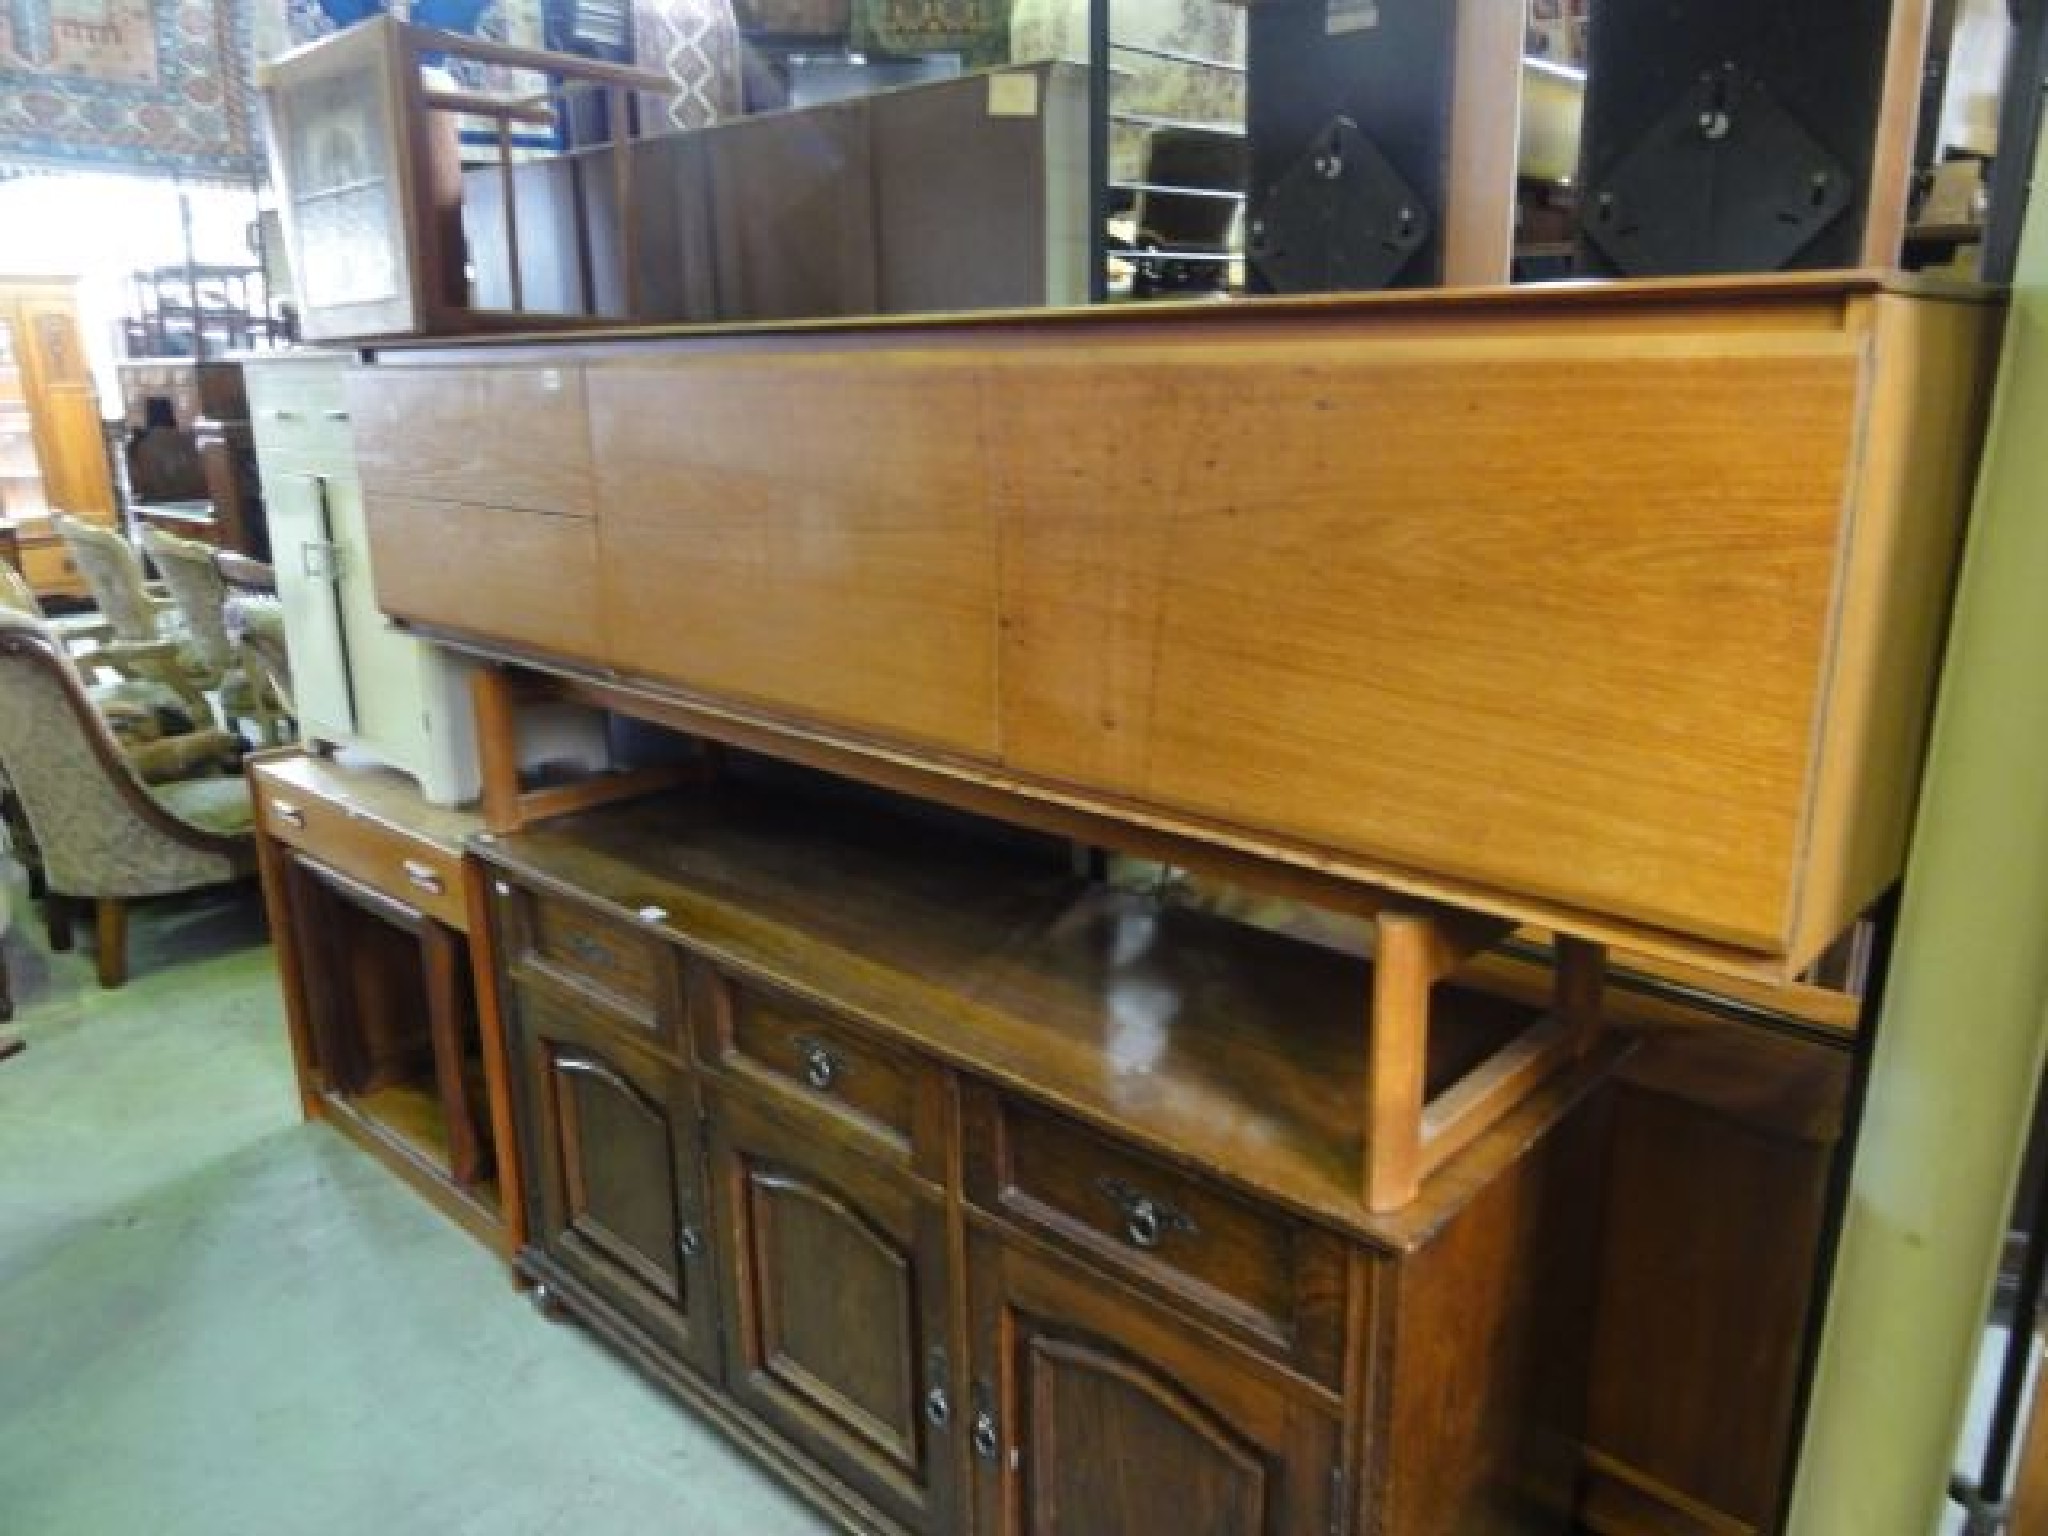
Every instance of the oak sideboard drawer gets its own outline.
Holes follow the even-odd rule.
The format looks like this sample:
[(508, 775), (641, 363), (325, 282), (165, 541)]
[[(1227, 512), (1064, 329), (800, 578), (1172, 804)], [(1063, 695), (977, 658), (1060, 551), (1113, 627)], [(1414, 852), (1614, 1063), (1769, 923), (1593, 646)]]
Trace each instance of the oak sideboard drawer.
[(733, 1075), (776, 1096), (851, 1123), (903, 1161), (911, 1157), (916, 1129), (919, 1063), (842, 1018), (767, 988), (708, 972), (700, 994), (710, 1005), (702, 1014), (709, 1037), (700, 1048)]
[(987, 1213), (1071, 1248), (1189, 1304), (1333, 1388), (1341, 1385), (1347, 1256), (1345, 1244), (1334, 1234), (1042, 1110), (970, 1084), (965, 1091), (967, 1198)]
[(520, 951), (513, 957), (609, 1000), (631, 1015), (651, 1021), (661, 1014), (663, 957), (659, 941), (579, 905), (546, 893), (523, 893)]
[(343, 804), (276, 785), (261, 775), (255, 780), (257, 813), (270, 836), (319, 859), (333, 868), (462, 932), (469, 929), (460, 852), (410, 835)]

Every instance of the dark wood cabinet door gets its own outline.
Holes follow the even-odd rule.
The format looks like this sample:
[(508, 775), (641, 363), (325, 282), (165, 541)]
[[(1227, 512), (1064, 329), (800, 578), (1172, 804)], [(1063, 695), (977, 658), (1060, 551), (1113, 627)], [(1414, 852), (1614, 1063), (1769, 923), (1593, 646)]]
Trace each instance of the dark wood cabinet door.
[(536, 1243), (567, 1272), (650, 1334), (664, 1351), (711, 1374), (718, 1369), (711, 1237), (704, 1210), (699, 1119), (688, 1077), (573, 1004), (529, 983), (506, 987), (523, 1077), (531, 1228)]
[(1075, 1265), (1031, 1254), (1005, 1241), (977, 1233), (970, 1257), (975, 1354), (966, 1410), (981, 1531), (1015, 1536), (1330, 1536), (1343, 1518), (1341, 1442), (1335, 1408), (1312, 1391), (1288, 1383)]
[(728, 1387), (735, 1397), (822, 1462), (875, 1506), (913, 1530), (947, 1534), (957, 1529), (960, 1453), (948, 1324), (953, 1315), (943, 1202), (854, 1145), (817, 1130), (801, 1130), (740, 1092), (715, 1097), (710, 1118), (722, 1232), (731, 1235), (725, 1284)]

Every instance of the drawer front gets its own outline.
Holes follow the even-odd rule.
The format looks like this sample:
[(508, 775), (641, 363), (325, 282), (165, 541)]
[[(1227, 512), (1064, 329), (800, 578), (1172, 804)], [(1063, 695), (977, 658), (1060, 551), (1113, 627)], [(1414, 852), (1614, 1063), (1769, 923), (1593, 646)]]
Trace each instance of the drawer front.
[(246, 372), (251, 428), (261, 463), (316, 463), (344, 468), (353, 462), (353, 437), (345, 390), (346, 362), (340, 358), (318, 362), (250, 366)]
[(914, 1058), (879, 1041), (855, 1024), (768, 989), (706, 972), (698, 991), (709, 1000), (699, 1011), (713, 1033), (709, 1055), (733, 1075), (783, 1099), (852, 1124), (897, 1158), (909, 1159), (916, 1139), (919, 1064)]
[(523, 649), (600, 662), (604, 660), (605, 611), (598, 592), (598, 524), (587, 518), (554, 515), (512, 507), (423, 500), (380, 491), (365, 484), (363, 505), (378, 608), (396, 618), (487, 637)]
[(352, 370), (346, 383), (363, 481), (370, 493), (492, 506), (589, 519), (595, 512), (582, 372), (577, 367), (463, 366), (459, 367), (374, 367)]
[(1048, 1113), (1016, 1103), (974, 1084), (967, 1092), (967, 1194), (982, 1210), (1073, 1248), (1202, 1311), (1238, 1334), (1334, 1388), (1341, 1385), (1347, 1258), (1345, 1243), (1335, 1235)]
[(534, 973), (577, 995), (596, 1000), (620, 1027), (635, 1031), (667, 1055), (679, 1056), (681, 1033), (669, 979), (674, 956), (663, 942), (610, 917), (551, 894), (517, 888), (500, 879), (496, 884), (503, 930), (501, 935), (515, 979)]
[(469, 930), (460, 853), (414, 837), (338, 804), (271, 783), (260, 774), (256, 777), (258, 814), (268, 834), (360, 882), (461, 932)]

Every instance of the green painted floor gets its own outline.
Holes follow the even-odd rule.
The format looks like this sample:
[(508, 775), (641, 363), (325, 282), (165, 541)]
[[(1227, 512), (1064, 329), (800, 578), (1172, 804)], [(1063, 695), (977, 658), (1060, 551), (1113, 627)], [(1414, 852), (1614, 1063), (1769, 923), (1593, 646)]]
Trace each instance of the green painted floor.
[(808, 1536), (826, 1527), (574, 1327), (546, 1324), (511, 1287), (498, 1263), (351, 1145), (297, 1117), (275, 977), (252, 890), (138, 911), (130, 985), (99, 993), (87, 953), (51, 957), (31, 919), (6, 937), (27, 1052), (0, 1066), (0, 1532), (7, 1536), (467, 1536), (665, 1532), (685, 1536)]

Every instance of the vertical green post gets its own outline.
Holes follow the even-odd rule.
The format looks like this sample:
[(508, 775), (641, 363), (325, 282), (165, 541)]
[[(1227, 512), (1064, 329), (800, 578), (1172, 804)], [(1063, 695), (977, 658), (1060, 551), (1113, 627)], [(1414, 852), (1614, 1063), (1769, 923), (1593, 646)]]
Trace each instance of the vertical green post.
[(1964, 563), (1891, 971), (1792, 1508), (1791, 1536), (1921, 1536), (1936, 1527), (1962, 1421), (2048, 1034), (2048, 178), (2037, 157), (2036, 195), (2022, 240), (1999, 386)]

